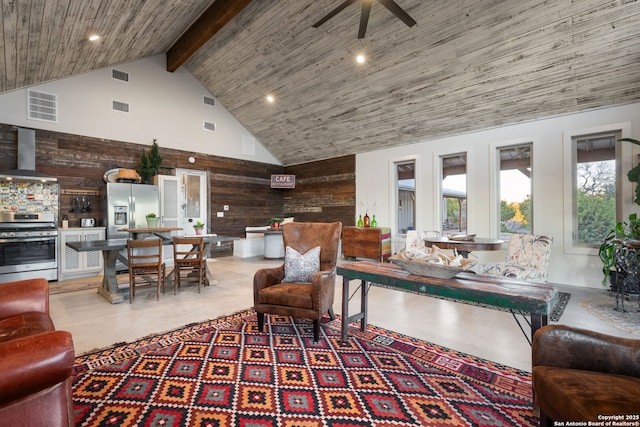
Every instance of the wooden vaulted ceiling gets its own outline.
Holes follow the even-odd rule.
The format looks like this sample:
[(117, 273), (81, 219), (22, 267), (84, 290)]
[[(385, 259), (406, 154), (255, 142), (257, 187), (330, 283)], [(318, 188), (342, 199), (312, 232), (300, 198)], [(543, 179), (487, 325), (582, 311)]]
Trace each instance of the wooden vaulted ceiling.
[[(351, 5), (318, 28), (311, 26), (344, 0), (191, 0), (169, 1), (119, 0), (2, 1), (2, 38), (0, 48), (0, 93), (166, 52), (169, 72), (182, 65), (282, 163), (289, 165), (406, 144), (548, 116), (640, 101), (640, 2), (632, 0), (395, 0), (418, 23), (410, 29), (376, 1), (372, 5), (365, 39), (357, 39), (361, 8)], [(97, 46), (85, 41), (91, 31), (104, 37)], [(353, 57), (359, 52), (367, 56), (366, 64), (357, 65)], [(276, 98), (272, 105), (264, 100), (268, 93)]]

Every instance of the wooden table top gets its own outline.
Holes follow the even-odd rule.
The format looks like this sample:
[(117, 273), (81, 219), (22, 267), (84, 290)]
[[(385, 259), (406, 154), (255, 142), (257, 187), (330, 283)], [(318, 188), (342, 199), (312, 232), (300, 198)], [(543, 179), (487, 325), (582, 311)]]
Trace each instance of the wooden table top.
[[(86, 252), (108, 250), (121, 250), (126, 248), (127, 242), (128, 239), (108, 239), (104, 240), (66, 242), (67, 246), (79, 252)], [(189, 236), (192, 237), (203, 237), (206, 243), (212, 243), (238, 240), (239, 237), (226, 236), (222, 235), (205, 235), (201, 236)], [(171, 239), (165, 239), (163, 243), (168, 245), (171, 244)]]
[(548, 315), (557, 294), (555, 287), (548, 284), (533, 283), (498, 277), (477, 275), (472, 273), (460, 273), (449, 279), (445, 279), (411, 274), (395, 264), (364, 261), (359, 261), (337, 266), (337, 274), (346, 278), (365, 280), (371, 283), (426, 295), (438, 296), (460, 300), (474, 302), (533, 313)]
[(500, 250), (504, 241), (499, 239), (479, 238), (474, 238), (474, 240), (465, 241), (459, 240), (453, 240), (446, 237), (436, 237), (430, 238), (428, 237), (423, 240), (430, 246), (434, 244), (442, 249), (455, 249), (461, 251), (487, 251)]

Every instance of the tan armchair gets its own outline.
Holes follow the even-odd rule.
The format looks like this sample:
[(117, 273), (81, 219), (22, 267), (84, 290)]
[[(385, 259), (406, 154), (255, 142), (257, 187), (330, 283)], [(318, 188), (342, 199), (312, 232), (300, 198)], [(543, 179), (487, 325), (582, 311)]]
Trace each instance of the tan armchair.
[(64, 331), (56, 331), (49, 315), (49, 287), (46, 279), (30, 279), (0, 284), (0, 424), (4, 426), (27, 426), (32, 427), (73, 425), (73, 414), (71, 385), (74, 360), (74, 349), (71, 334)]
[(314, 341), (319, 341), (319, 323), (324, 314), (328, 312), (332, 320), (335, 316), (332, 308), (334, 299), (337, 258), (342, 227), (341, 222), (329, 223), (310, 223), (295, 222), (282, 225), (283, 244), (285, 248), (290, 247), (303, 254), (320, 245), (320, 260), (319, 271), (314, 274), (310, 282), (282, 282), (285, 277), (285, 264), (278, 267), (258, 270), (254, 276), (254, 308), (258, 316), (258, 327), (262, 332), (264, 325), (264, 317), (266, 313), (290, 316), (297, 318), (305, 318), (313, 320)]
[(640, 340), (616, 337), (592, 331), (575, 328), (563, 325), (548, 325), (539, 329), (534, 335), (532, 347), (532, 377), (535, 406), (540, 409), (540, 426), (552, 426), (554, 421), (560, 422), (573, 421), (597, 422), (602, 421), (608, 416), (615, 416), (638, 415), (640, 406)]

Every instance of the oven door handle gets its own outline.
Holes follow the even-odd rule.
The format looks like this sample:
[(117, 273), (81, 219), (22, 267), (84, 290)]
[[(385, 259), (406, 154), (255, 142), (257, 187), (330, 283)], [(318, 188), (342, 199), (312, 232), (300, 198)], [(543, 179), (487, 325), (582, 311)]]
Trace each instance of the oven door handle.
[(49, 241), (53, 241), (55, 240), (57, 236), (34, 236), (32, 237), (13, 238), (5, 239), (0, 239), (0, 244), (9, 243), (34, 242), (42, 241), (44, 242)]

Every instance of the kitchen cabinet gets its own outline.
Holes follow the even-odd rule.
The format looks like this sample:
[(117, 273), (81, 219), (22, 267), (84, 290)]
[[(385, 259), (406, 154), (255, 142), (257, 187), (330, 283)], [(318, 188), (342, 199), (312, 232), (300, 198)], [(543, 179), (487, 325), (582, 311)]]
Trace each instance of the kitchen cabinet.
[(60, 242), (59, 246), (58, 267), (58, 280), (62, 280), (74, 278), (93, 276), (101, 274), (103, 270), (103, 259), (101, 251), (85, 252), (78, 252), (66, 246), (66, 242), (73, 242), (99, 240), (105, 240), (105, 227), (92, 227), (90, 228), (75, 228), (59, 229), (59, 238)]
[(388, 261), (388, 258), (391, 254), (391, 232), (389, 227), (363, 227), (343, 226), (342, 251), (343, 258), (361, 258), (374, 259), (378, 261)]

